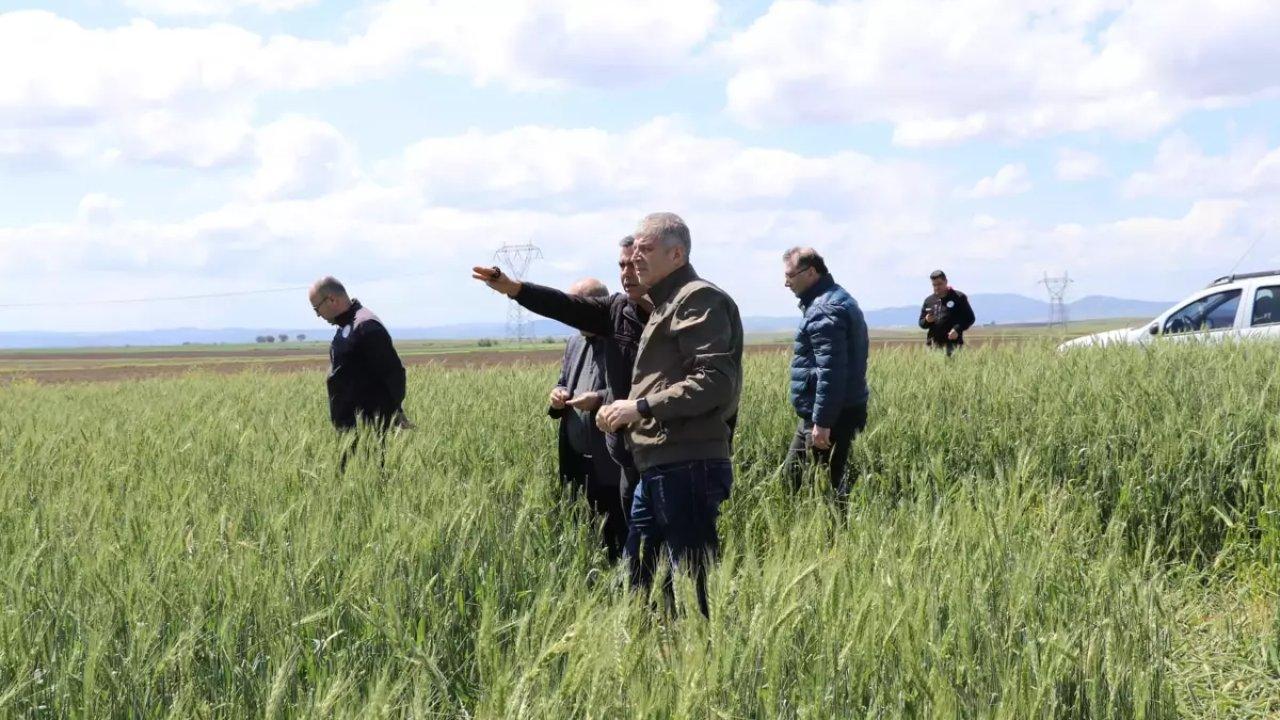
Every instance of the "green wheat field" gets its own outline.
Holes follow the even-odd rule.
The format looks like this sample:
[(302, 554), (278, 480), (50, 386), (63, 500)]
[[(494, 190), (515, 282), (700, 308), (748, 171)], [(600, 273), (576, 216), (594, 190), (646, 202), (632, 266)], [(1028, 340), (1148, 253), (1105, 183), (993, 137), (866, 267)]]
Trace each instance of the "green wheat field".
[(797, 495), (785, 490), (776, 472), (795, 422), (786, 399), (786, 354), (749, 356), (736, 451), (737, 480), (721, 521), (723, 555), (711, 577), (712, 617), (698, 615), (688, 581), (677, 583), (679, 613), (672, 617), (629, 591), (595, 544), (585, 507), (563, 495), (555, 477), (554, 426), (542, 409), (556, 372), (551, 366), (465, 370), (412, 368), (407, 408), (419, 427), (388, 439), (384, 463), (368, 437), (343, 475), (338, 469), (342, 441), (329, 429), (320, 374), (199, 375), (116, 384), (0, 386), (0, 717), (339, 718), (1239, 718), (1280, 716), (1280, 356), (1274, 346), (1164, 347), (1059, 354), (1047, 345), (976, 348), (950, 362), (918, 349), (884, 350), (872, 355), (870, 425), (855, 447), (856, 488), (847, 507), (834, 505), (818, 482)]

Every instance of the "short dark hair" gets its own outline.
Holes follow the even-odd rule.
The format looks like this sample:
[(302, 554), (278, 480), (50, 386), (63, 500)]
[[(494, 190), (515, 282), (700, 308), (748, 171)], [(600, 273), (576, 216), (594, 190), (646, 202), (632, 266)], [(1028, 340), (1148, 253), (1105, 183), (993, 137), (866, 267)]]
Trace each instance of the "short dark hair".
[(931, 280), (943, 279), (947, 279), (946, 273), (939, 269), (932, 272), (929, 276)]
[(635, 244), (635, 239), (633, 235), (627, 235), (619, 241), (619, 246), (623, 248), (631, 247)]
[(797, 267), (797, 272), (810, 268), (814, 269), (821, 275), (825, 275), (829, 272), (824, 259), (817, 251), (812, 248), (806, 247), (793, 247), (784, 253), (784, 260), (793, 258)]

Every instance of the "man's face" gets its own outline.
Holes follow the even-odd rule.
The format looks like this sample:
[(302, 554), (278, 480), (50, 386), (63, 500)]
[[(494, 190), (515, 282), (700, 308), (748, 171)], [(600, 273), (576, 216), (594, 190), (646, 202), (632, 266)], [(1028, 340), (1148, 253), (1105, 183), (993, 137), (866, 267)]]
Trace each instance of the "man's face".
[(333, 325), (335, 318), (342, 312), (337, 307), (336, 298), (331, 295), (327, 295), (321, 294), (317, 289), (312, 289), (309, 294), (309, 300), (316, 315)]
[(949, 283), (945, 277), (940, 277), (938, 278), (932, 278), (931, 281), (933, 292), (938, 296), (942, 296), (946, 291)]
[(789, 257), (784, 260), (784, 285), (798, 297), (810, 288), (817, 280), (817, 271), (811, 267), (797, 268), (798, 263), (795, 257)]
[(640, 281), (634, 260), (635, 248), (634, 244), (621, 248), (619, 263), (621, 285), (624, 291), (633, 302), (638, 301), (648, 292), (648, 286)]
[(641, 236), (636, 238), (632, 255), (639, 281), (650, 288), (668, 276), (683, 263), (683, 249), (679, 247), (666, 247), (659, 237)]

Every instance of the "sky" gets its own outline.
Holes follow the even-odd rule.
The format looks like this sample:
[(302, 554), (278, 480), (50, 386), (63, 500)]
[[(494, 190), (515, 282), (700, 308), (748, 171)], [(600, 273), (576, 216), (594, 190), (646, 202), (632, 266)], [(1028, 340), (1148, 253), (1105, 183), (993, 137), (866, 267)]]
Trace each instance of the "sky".
[[(616, 288), (616, 243), (649, 211), (676, 211), (691, 227), (696, 270), (734, 295), (745, 315), (786, 316), (796, 305), (783, 284), (781, 252), (797, 244), (817, 247), (839, 281), (867, 308), (916, 304), (929, 292), (928, 273), (942, 267), (961, 291), (1045, 296), (1039, 279), (1067, 272), (1074, 280), (1068, 299), (1095, 294), (1174, 301), (1224, 273), (1280, 267), (1280, 3), (1268, 0), (904, 0), (719, 2), (715, 0), (379, 0), (344, 3), (315, 0), (94, 0), (36, 3), (0, 2), (0, 330), (95, 331), (183, 327), (306, 327), (319, 324), (299, 286), (333, 273), (393, 328), (505, 320), (506, 302), (468, 277), (503, 244), (535, 243), (543, 253), (528, 277), (561, 288), (590, 275)], [(224, 295), (126, 304), (119, 300)]]

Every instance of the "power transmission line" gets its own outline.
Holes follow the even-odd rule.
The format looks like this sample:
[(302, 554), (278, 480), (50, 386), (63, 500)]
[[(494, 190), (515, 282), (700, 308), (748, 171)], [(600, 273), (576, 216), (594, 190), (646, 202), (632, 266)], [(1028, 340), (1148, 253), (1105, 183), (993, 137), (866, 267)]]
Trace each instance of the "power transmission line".
[(1067, 307), (1064, 300), (1065, 295), (1069, 286), (1073, 281), (1065, 271), (1061, 277), (1049, 277), (1046, 271), (1043, 279), (1037, 284), (1044, 284), (1050, 298), (1048, 327), (1059, 326), (1066, 330), (1069, 321)]
[[(506, 268), (507, 273), (518, 281), (524, 280), (533, 261), (544, 257), (541, 250), (530, 242), (525, 244), (504, 244), (494, 254), (494, 263)], [(507, 328), (508, 337), (518, 343), (533, 339), (533, 322), (526, 318), (524, 308), (513, 300), (509, 302)]]

